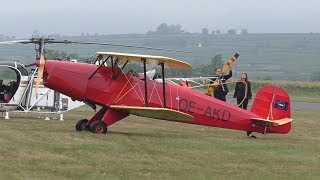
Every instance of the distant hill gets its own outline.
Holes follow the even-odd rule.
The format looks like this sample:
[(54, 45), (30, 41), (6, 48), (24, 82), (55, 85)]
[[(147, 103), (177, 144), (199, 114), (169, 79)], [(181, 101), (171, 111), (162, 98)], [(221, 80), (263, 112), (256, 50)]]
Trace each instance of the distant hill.
[[(114, 51), (135, 53), (161, 55), (168, 56), (183, 60), (190, 63), (196, 67), (203, 65), (209, 64), (210, 58), (217, 54), (222, 54), (225, 60), (229, 58), (236, 52), (240, 54), (240, 58), (233, 69), (236, 71), (236, 76), (240, 76), (240, 72), (246, 71), (250, 78), (259, 79), (270, 78), (274, 80), (310, 80), (313, 73), (318, 73), (320, 70), (320, 61), (318, 58), (320, 55), (320, 34), (262, 34), (230, 35), (225, 34), (215, 35), (189, 34), (171, 35), (137, 34), (115, 35), (91, 36), (65, 36), (60, 39), (65, 39), (81, 41), (108, 42), (112, 43), (158, 47), (166, 48), (192, 50), (191, 54), (156, 51), (113, 47), (101, 46), (77, 45), (50, 45), (46, 48), (57, 50), (61, 50), (70, 53), (75, 53), (80, 56), (87, 57), (94, 55), (98, 51)], [(34, 45), (12, 45), (8, 46), (0, 45), (0, 60), (17, 60), (21, 62), (28, 63), (34, 61)], [(200, 42), (202, 47), (198, 47)]]

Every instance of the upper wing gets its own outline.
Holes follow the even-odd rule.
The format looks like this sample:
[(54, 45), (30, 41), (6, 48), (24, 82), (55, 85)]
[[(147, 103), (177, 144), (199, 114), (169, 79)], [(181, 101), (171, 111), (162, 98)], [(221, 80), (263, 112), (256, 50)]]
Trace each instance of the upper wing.
[(165, 66), (169, 68), (186, 69), (191, 69), (191, 65), (185, 62), (171, 58), (162, 56), (153, 56), (149, 55), (133, 54), (124, 53), (110, 52), (97, 52), (98, 55), (103, 55), (101, 56), (107, 57), (111, 56), (113, 59), (121, 62), (132, 61), (138, 62), (141, 63), (143, 59), (144, 60), (149, 64), (159, 64), (164, 63)]
[(125, 106), (111, 105), (110, 108), (126, 112), (130, 114), (146, 117), (158, 119), (168, 120), (175, 121), (193, 121), (194, 119), (194, 117), (186, 113), (180, 112), (175, 110), (164, 108), (144, 107), (129, 106)]

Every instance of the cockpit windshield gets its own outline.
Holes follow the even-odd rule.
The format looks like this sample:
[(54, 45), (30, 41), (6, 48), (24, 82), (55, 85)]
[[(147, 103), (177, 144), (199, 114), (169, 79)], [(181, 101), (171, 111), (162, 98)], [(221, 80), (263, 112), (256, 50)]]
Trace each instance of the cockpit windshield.
[(20, 74), (18, 70), (11, 67), (5, 66), (1, 66), (0, 64), (0, 103), (8, 103), (14, 95), (15, 94), (17, 90), (21, 79)]

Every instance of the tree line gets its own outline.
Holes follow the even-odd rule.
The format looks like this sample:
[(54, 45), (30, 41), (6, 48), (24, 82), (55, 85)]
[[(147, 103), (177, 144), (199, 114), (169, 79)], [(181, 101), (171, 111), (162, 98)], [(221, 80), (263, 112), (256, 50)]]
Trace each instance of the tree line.
[(168, 35), (187, 34), (197, 34), (208, 35), (225, 34), (234, 35), (239, 34), (244, 35), (248, 34), (248, 29), (244, 28), (240, 29), (240, 30), (232, 28), (227, 30), (226, 33), (224, 33), (220, 30), (219, 29), (213, 30), (210, 31), (209, 29), (205, 27), (201, 28), (201, 30), (202, 31), (193, 33), (185, 31), (180, 24), (173, 24), (161, 23), (154, 31), (150, 30), (145, 33), (151, 35), (151, 34), (160, 35)]

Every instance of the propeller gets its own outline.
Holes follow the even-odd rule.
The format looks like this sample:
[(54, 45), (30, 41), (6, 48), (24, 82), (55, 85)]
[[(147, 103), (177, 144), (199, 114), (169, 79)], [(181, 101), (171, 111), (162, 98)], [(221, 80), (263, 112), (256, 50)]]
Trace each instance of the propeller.
[(43, 76), (45, 61), (44, 55), (42, 53), (40, 56), (38, 71), (38, 75), (36, 80), (36, 84), (35, 93), (37, 96), (38, 92), (38, 88), (40, 84), (41, 80)]
[(227, 73), (228, 69), (229, 71), (232, 65), (237, 59), (239, 56), (239, 55), (237, 52), (234, 56), (229, 59), (227, 63), (223, 66), (222, 70), (222, 74), (223, 74)]
[[(237, 59), (239, 56), (239, 55), (237, 52), (234, 56), (229, 59), (227, 63), (223, 66), (222, 70), (222, 74), (226, 74), (229, 69), (230, 71), (230, 69), (232, 65)], [(213, 93), (218, 86), (219, 86), (221, 82), (219, 78), (215, 78), (217, 79), (213, 82), (214, 83), (209, 85), (206, 93), (207, 95), (212, 96)]]
[[(40, 38), (37, 43), (39, 47), (38, 51), (39, 53), (39, 58), (38, 75), (36, 81), (36, 85), (35, 92), (37, 98), (38, 92), (38, 88), (40, 84), (40, 82), (43, 76), (44, 69), (45, 63), (44, 46), (46, 42), (49, 39)], [(32, 38), (31, 41), (33, 40)]]

